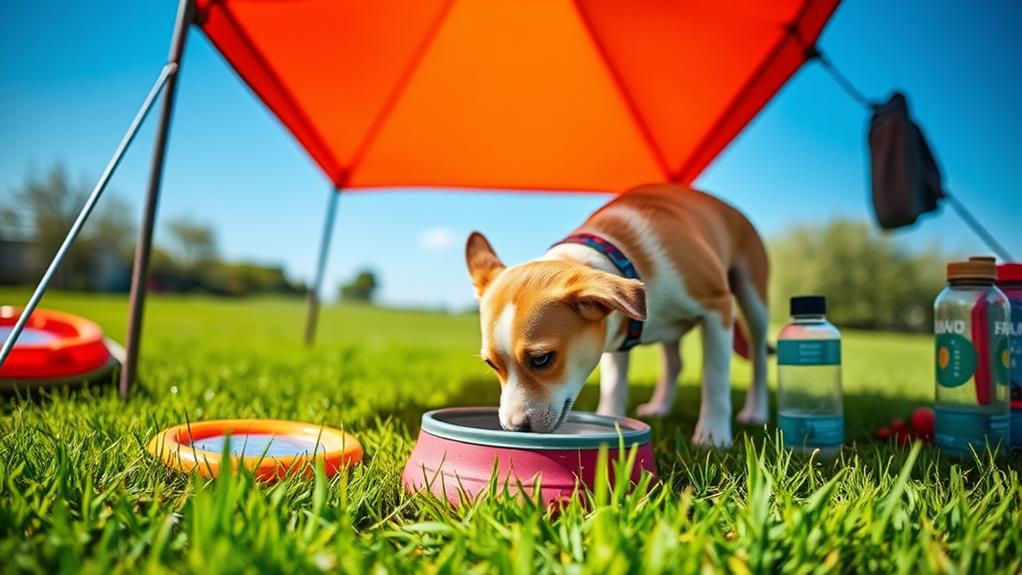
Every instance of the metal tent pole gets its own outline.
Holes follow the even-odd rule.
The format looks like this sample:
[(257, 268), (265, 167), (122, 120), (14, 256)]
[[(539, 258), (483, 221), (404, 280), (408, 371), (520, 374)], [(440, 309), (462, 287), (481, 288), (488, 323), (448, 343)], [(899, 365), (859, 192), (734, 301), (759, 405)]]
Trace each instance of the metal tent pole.
[[(129, 306), (129, 319), (125, 350), (125, 362), (121, 370), (119, 384), (119, 394), (122, 400), (127, 399), (130, 388), (136, 377), (145, 298), (147, 289), (146, 282), (154, 226), (171, 119), (176, 93), (178, 74), (174, 74), (168, 81), (157, 126), (150, 170), (150, 175), (142, 221), (136, 246), (132, 273)], [(194, 19), (195, 7), (193, 0), (180, 0), (167, 61), (179, 69), (189, 28)]]
[(944, 199), (951, 205), (954, 210), (969, 228), (999, 257), (1005, 262), (1010, 263), (1015, 262), (1011, 255), (956, 197), (945, 191)]
[(339, 198), (341, 191), (339, 187), (334, 187), (329, 195), (326, 215), (319, 250), (316, 273), (313, 283), (309, 289), (307, 298), (308, 312), (305, 334), (305, 345), (312, 345), (315, 340), (318, 320), (319, 306), (319, 294), (324, 278), (327, 260)]
[(0, 349), (0, 367), (5, 362), (30, 317), (42, 298), (54, 274), (80, 232), (111, 178), (163, 88), (172, 80), (177, 68), (176, 64), (168, 63), (164, 67), (119, 144), (98, 182), (91, 192), (64, 240), (51, 261), (3, 345)]

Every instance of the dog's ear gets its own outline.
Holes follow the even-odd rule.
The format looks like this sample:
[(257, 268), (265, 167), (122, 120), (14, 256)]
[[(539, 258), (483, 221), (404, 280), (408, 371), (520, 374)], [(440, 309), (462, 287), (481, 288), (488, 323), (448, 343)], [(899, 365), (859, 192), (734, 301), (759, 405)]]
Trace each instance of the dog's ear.
[(486, 289), (505, 267), (505, 266), (496, 255), (493, 249), (485, 237), (480, 232), (472, 232), (468, 238), (466, 245), (466, 262), (475, 290), (476, 297), (481, 299)]
[(623, 278), (606, 272), (594, 271), (587, 274), (571, 287), (567, 299), (569, 304), (575, 307), (584, 318), (593, 321), (600, 320), (613, 311), (617, 311), (631, 319), (646, 320), (646, 297), (644, 284), (638, 280)]

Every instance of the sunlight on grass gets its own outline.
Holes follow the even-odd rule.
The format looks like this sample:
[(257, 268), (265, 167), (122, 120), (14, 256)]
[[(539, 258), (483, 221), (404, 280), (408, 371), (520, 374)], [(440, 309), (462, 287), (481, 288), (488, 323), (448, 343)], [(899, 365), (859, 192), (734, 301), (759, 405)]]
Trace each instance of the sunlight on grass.
[[(403, 494), (399, 479), (423, 410), (449, 405), (495, 405), (499, 387), (479, 360), (476, 318), (348, 307), (325, 309), (318, 346), (309, 351), (300, 344), (303, 310), (298, 301), (154, 297), (147, 316), (142, 383), (129, 404), (119, 403), (110, 387), (96, 387), (37, 400), (5, 399), (0, 433), (0, 570), (50, 572), (175, 571), (226, 573), (255, 568), (265, 572), (690, 573), (707, 569), (740, 573), (853, 571), (906, 572), (1018, 572), (1022, 567), (1022, 494), (1018, 457), (994, 462), (986, 453), (964, 461), (950, 461), (932, 448), (901, 449), (868, 441), (873, 424), (903, 414), (932, 395), (931, 341), (925, 337), (862, 333), (847, 333), (845, 374), (850, 445), (837, 460), (821, 460), (786, 453), (769, 431), (748, 428), (731, 451), (705, 452), (688, 443), (698, 408), (696, 338), (688, 338), (682, 391), (672, 417), (654, 424), (654, 447), (663, 483), (648, 481), (629, 491), (623, 482), (597, 482), (594, 490), (554, 512), (533, 501), (504, 495), (497, 483), (478, 500), (454, 508), (429, 496)], [(310, 481), (294, 478), (263, 486), (243, 471), (208, 481), (169, 472), (145, 453), (144, 443), (159, 430), (186, 419), (272, 416), (326, 424), (356, 433), (365, 448), (364, 463), (329, 480), (320, 472)], [(90, 316), (117, 339), (123, 333), (126, 308), (122, 298), (55, 294), (43, 304)], [(632, 406), (645, 400), (656, 374), (655, 351), (643, 349), (635, 363)], [(20, 302), (23, 292), (0, 292), (0, 303)], [(736, 387), (743, 387), (749, 376), (744, 366), (736, 370)], [(595, 387), (583, 396), (583, 408), (595, 406)], [(624, 469), (610, 461), (609, 474)]]

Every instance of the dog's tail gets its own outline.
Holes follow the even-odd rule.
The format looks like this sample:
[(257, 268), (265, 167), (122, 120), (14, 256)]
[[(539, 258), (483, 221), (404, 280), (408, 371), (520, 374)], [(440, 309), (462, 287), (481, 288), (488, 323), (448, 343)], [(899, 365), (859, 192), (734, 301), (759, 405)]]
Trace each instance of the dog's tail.
[[(748, 360), (750, 359), (750, 345), (744, 324), (740, 321), (735, 321), (733, 340), (733, 351), (742, 358)], [(776, 347), (769, 341), (767, 343), (767, 351), (768, 355), (775, 355), (776, 351)]]
[(738, 244), (734, 254), (741, 254), (728, 271), (728, 277), (730, 288), (736, 299), (744, 321), (735, 321), (733, 348), (736, 353), (744, 358), (749, 359), (755, 346), (765, 345), (769, 356), (774, 350), (767, 340), (767, 331), (769, 327), (769, 315), (767, 307), (767, 294), (768, 262), (766, 250), (760, 237), (747, 219), (741, 216), (740, 226), (742, 230), (736, 238)]

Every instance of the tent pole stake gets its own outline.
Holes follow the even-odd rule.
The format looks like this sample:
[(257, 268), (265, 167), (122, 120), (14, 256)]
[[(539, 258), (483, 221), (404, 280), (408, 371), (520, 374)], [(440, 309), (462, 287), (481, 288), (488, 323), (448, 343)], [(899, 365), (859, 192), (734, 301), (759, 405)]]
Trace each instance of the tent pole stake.
[[(129, 305), (129, 317), (125, 351), (125, 361), (120, 373), (119, 386), (119, 395), (122, 400), (127, 400), (131, 386), (136, 378), (145, 299), (147, 288), (146, 282), (154, 227), (171, 120), (179, 74), (174, 74), (168, 81), (157, 126), (150, 170), (150, 174), (142, 220), (136, 246), (132, 271)], [(179, 71), (189, 28), (195, 17), (194, 0), (180, 0), (168, 56), (168, 63), (173, 64)]]
[(305, 343), (308, 347), (314, 344), (316, 335), (320, 303), (319, 295), (324, 279), (329, 250), (336, 214), (338, 202), (341, 191), (340, 187), (334, 187), (329, 194), (326, 215), (319, 250), (316, 273), (314, 280), (308, 291), (307, 300), (308, 312), (305, 333)]

